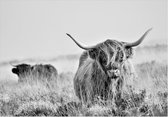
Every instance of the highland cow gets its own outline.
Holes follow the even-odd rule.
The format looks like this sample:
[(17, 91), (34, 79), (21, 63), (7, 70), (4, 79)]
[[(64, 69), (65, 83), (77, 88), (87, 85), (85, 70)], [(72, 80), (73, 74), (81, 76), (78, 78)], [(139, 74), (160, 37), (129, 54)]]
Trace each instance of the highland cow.
[(140, 39), (132, 43), (124, 42), (120, 42), (116, 40), (113, 40), (109, 39), (103, 42), (91, 47), (85, 47), (80, 44), (69, 34), (67, 34), (79, 47), (85, 50), (81, 56), (80, 57), (78, 69), (75, 75), (74, 80), (74, 86), (75, 92), (77, 96), (82, 102), (87, 103), (93, 103), (95, 98), (99, 97), (102, 99), (108, 99), (110, 98), (112, 94), (113, 99), (120, 99), (122, 95), (122, 91), (125, 84), (129, 78), (135, 77), (135, 73), (132, 65), (130, 59), (133, 55), (133, 51), (132, 47), (136, 47), (137, 46), (143, 41), (145, 37), (151, 29), (148, 29), (143, 35)]
[(24, 64), (18, 64), (20, 65), (15, 65), (13, 69), (12, 67), (12, 72), (15, 74), (17, 74), (19, 78), (18, 81), (19, 82), (24, 82), (30, 80), (41, 80), (45, 81), (43, 80), (49, 81), (54, 80), (56, 79), (58, 74), (57, 71), (54, 66), (50, 65), (51, 64), (41, 65), (43, 64), (36, 65), (30, 66), (32, 65)]

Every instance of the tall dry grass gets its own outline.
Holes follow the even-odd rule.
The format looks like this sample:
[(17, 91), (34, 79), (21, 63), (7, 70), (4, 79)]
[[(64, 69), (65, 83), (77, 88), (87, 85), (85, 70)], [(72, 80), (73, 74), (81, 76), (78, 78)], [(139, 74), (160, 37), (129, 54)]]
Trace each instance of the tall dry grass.
[(43, 115), (52, 116), (108, 116), (132, 116), (153, 115), (160, 116), (162, 115), (167, 116), (167, 97), (168, 93), (167, 86), (167, 65), (159, 63), (154, 61), (140, 64), (136, 65), (137, 77), (134, 81), (133, 87), (131, 91), (124, 94), (122, 100), (118, 101), (119, 107), (114, 102), (109, 100), (107, 101), (102, 100), (99, 98), (96, 99), (94, 105), (87, 106), (79, 102), (79, 101), (75, 95), (73, 85), (73, 78), (74, 74), (70, 72), (66, 73), (60, 73), (57, 82), (52, 82), (52, 83), (36, 81), (37, 82), (30, 82), (10, 84), (6, 83), (0, 85), (0, 116), (11, 116), (15, 115), (20, 116), (39, 116)]

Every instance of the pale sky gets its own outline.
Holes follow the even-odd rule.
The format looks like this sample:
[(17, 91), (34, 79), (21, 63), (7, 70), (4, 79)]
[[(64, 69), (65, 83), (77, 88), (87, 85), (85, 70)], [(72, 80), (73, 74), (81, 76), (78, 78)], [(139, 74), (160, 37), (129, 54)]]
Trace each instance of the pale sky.
[(167, 19), (168, 21), (167, 12), (167, 0), (0, 0), (0, 61), (5, 60), (28, 58), (34, 58), (42, 57), (40, 58), (55, 57), (60, 55), (81, 53), (83, 50), (78, 47), (70, 38), (66, 36), (66, 32), (70, 34), (79, 42), (84, 45), (94, 45), (105, 40), (110, 38), (113, 39), (131, 42), (136, 40), (141, 37), (144, 32), (153, 26), (153, 30), (149, 34), (144, 41), (141, 46), (152, 44), (161, 43), (167, 43)]

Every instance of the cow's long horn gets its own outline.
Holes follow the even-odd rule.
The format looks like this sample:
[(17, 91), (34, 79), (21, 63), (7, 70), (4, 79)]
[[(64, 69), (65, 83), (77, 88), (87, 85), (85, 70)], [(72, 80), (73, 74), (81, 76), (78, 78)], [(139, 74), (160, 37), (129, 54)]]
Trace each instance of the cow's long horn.
[(95, 46), (87, 47), (85, 47), (78, 43), (70, 34), (66, 33), (77, 45), (81, 48), (85, 50), (89, 50), (95, 48)]
[(128, 43), (124, 46), (127, 48), (137, 46), (142, 42), (148, 33), (148, 32), (152, 30), (152, 28), (151, 28), (147, 30), (140, 39), (135, 42), (131, 43)]

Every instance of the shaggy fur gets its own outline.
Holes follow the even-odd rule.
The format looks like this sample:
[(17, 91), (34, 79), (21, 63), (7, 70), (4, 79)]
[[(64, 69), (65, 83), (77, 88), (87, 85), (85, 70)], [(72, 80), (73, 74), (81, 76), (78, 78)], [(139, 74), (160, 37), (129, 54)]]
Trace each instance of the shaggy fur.
[(79, 63), (78, 69), (74, 78), (74, 87), (76, 94), (79, 98), (79, 99), (85, 103), (93, 103), (95, 98), (97, 97), (101, 97), (103, 99), (107, 99), (110, 97), (114, 98), (115, 97), (120, 98), (122, 93), (122, 89), (124, 85), (125, 81), (125, 76), (129, 76), (128, 77), (132, 74), (134, 74), (131, 63), (127, 61), (132, 55), (132, 48), (124, 48), (124, 42), (119, 42), (115, 40), (106, 40), (106, 41), (97, 45), (95, 49), (84, 51), (80, 58)]
[[(49, 64), (43, 65), (41, 64), (32, 66), (27, 64), (21, 64), (17, 65), (14, 69), (13, 67), (12, 70), (13, 73), (18, 75), (19, 79), (18, 81), (20, 82), (24, 82), (25, 81), (34, 79), (35, 81), (35, 78), (39, 80), (45, 80), (49, 81), (57, 78), (58, 73), (57, 72), (57, 71), (54, 66), (53, 66)], [(30, 79), (31, 78), (33, 79)]]

